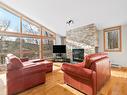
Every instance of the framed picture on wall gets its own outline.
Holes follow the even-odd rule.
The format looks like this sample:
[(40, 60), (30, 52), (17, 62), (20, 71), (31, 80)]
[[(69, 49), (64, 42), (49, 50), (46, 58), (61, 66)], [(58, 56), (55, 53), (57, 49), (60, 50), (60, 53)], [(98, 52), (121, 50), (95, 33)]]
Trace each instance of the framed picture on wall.
[(120, 52), (121, 50), (121, 26), (117, 26), (115, 27), (107, 28), (103, 30), (104, 32), (104, 51), (107, 52)]

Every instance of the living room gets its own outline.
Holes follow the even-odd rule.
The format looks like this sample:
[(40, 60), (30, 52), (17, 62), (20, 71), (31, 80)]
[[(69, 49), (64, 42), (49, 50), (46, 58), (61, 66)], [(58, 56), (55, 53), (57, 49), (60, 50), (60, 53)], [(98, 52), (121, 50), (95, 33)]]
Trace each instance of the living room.
[(55, 0), (51, 1), (47, 0), (8, 0), (0, 0), (0, 95), (127, 95), (126, 87), (127, 83), (127, 60), (126, 56), (127, 52), (127, 42), (126, 44), (127, 36), (126, 5), (127, 1), (116, 0), (94, 0), (96, 1), (88, 0), (74, 0), (76, 1), (68, 0)]

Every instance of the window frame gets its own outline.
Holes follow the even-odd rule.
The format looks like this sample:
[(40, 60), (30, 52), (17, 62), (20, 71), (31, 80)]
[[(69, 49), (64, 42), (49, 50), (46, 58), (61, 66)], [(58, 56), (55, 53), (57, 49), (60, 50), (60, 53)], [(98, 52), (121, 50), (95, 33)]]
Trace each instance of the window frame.
[[(14, 37), (12, 36), (16, 37), (20, 37), (23, 38), (24, 37), (28, 37), (33, 38), (40, 39), (40, 53), (39, 58), (43, 58), (43, 39), (53, 39), (55, 44), (56, 39), (56, 33), (52, 31), (46, 27), (41, 24), (39, 24), (39, 23), (24, 15), (12, 8), (8, 6), (3, 3), (0, 3), (0, 7), (4, 9), (4, 10), (9, 12), (19, 17), (20, 19), (20, 31), (19, 32), (15, 32), (14, 30), (14, 32), (4, 31), (0, 31), (0, 35), (10, 36)], [(25, 20), (30, 22), (31, 24), (36, 26), (39, 27), (40, 31), (40, 35), (34, 35), (25, 33), (24, 34), (22, 29), (23, 25), (22, 27), (22, 21), (24, 18)], [(49, 33), (53, 34), (53, 37), (44, 36), (43, 33), (45, 30), (48, 30)]]

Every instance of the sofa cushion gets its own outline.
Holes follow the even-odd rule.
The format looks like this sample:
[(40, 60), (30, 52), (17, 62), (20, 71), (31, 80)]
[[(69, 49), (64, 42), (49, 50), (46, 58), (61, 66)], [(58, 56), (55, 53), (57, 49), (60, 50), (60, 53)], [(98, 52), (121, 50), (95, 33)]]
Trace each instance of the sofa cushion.
[(7, 65), (7, 69), (10, 70), (14, 69), (18, 69), (22, 67), (23, 67), (21, 60), (17, 57), (13, 55), (14, 56), (8, 56), (9, 63)]
[(84, 59), (85, 59), (85, 62), (84, 67), (86, 68), (90, 68), (91, 64), (97, 60), (102, 58), (107, 57), (107, 53), (95, 53), (97, 54), (92, 54), (86, 55)]
[(85, 68), (81, 68), (83, 67), (75, 65), (71, 64), (68, 64), (66, 63), (62, 65), (62, 70), (67, 73), (77, 76), (84, 79), (90, 79), (91, 78), (92, 70)]

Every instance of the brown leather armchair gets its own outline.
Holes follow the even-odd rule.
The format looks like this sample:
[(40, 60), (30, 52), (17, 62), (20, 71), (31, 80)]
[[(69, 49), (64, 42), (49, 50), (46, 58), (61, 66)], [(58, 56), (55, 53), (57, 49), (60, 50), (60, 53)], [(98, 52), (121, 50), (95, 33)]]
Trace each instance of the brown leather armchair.
[(6, 63), (8, 63), (7, 66), (7, 87), (8, 95), (13, 95), (25, 90), (40, 84), (44, 83), (45, 81), (46, 75), (45, 77), (46, 71), (45, 65), (38, 62), (38, 64), (34, 63), (31, 62), (26, 59), (21, 59), (21, 60), (17, 57), (11, 54), (8, 54), (7, 57), (8, 62)]
[(104, 84), (110, 77), (111, 74), (110, 65), (109, 59), (106, 53), (95, 53), (97, 54), (92, 54), (85, 56), (85, 58), (84, 62), (83, 62), (76, 64), (69, 64), (65, 63), (62, 65), (62, 69), (64, 72), (64, 82), (69, 85), (79, 90), (80, 91), (89, 95), (95, 95), (97, 94), (97, 90), (98, 92)]

